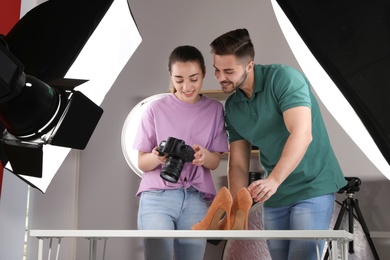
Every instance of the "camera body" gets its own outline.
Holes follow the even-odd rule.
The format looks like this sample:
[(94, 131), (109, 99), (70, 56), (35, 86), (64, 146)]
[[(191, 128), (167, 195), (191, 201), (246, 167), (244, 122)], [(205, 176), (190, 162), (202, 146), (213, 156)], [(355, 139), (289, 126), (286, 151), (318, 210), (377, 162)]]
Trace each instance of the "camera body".
[(185, 162), (191, 162), (194, 158), (195, 151), (193, 150), (191, 146), (186, 145), (184, 141), (173, 137), (169, 137), (165, 142), (165, 140), (160, 143), (157, 149), (160, 156), (167, 155), (167, 160), (160, 174), (163, 179), (169, 182), (175, 183), (178, 181)]

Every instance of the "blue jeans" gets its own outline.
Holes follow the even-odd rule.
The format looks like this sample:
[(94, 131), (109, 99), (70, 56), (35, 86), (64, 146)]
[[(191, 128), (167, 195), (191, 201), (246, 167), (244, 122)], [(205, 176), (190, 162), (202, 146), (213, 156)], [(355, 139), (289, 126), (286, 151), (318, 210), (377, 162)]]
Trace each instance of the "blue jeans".
[[(138, 229), (143, 230), (190, 230), (193, 225), (204, 218), (208, 209), (207, 203), (205, 202), (203, 194), (192, 187), (186, 189), (161, 190), (142, 192), (140, 200), (138, 216)], [(170, 260), (172, 259), (181, 260), (202, 260), (204, 256), (206, 245), (206, 239), (186, 239), (143, 239), (145, 260), (157, 259), (159, 260), (164, 259)]]
[[(329, 230), (330, 224), (334, 208), (335, 194), (331, 194), (325, 195), (301, 201), (289, 206), (275, 208), (265, 207), (263, 209), (263, 214), (264, 228), (268, 230)], [(267, 240), (267, 242), (270, 254), (273, 260), (316, 260), (317, 258), (316, 244), (315, 240)], [(321, 258), (325, 241), (323, 240), (319, 240), (319, 253)]]

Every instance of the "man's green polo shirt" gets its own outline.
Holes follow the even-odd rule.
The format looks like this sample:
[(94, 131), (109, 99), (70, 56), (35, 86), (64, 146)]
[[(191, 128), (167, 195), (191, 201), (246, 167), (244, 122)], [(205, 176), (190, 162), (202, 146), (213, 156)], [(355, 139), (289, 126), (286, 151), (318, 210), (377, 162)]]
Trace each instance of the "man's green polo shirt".
[(313, 139), (299, 165), (279, 187), (277, 191), (264, 205), (270, 207), (277, 207), (290, 205), (298, 201), (335, 192), (347, 184), (331, 146), (318, 104), (310, 89), (310, 84), (304, 75), (295, 69), (285, 65), (273, 64), (271, 65), (255, 65), (255, 88), (251, 100), (247, 98), (241, 89), (229, 96), (225, 104), (227, 129), (230, 143), (241, 139), (245, 139), (260, 149), (260, 161), (268, 174), (272, 174), (272, 170), (280, 158), (284, 145), (289, 135), (283, 120), (283, 112), (293, 107), (304, 106), (311, 108), (312, 116), (312, 133)]

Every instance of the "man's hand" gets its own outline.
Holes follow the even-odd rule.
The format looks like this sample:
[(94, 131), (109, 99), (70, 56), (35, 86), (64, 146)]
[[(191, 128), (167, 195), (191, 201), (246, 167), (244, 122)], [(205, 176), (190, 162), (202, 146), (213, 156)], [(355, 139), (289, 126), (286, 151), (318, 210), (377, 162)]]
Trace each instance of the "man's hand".
[(248, 187), (248, 190), (252, 197), (255, 202), (259, 202), (261, 203), (266, 201), (274, 194), (275, 194), (280, 184), (271, 176), (269, 176), (265, 179), (263, 179), (252, 182)]

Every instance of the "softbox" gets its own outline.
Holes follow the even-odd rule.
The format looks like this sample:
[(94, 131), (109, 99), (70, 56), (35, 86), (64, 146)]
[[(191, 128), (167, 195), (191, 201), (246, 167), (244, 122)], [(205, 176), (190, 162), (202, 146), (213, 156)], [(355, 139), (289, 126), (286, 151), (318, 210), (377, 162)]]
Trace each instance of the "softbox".
[[(44, 193), (52, 179), (70, 151), (69, 145), (64, 145), (70, 141), (79, 142), (74, 139), (68, 141), (68, 136), (80, 127), (83, 120), (76, 120), (73, 115), (89, 111), (92, 106), (85, 105), (81, 107), (77, 105), (89, 100), (99, 106), (107, 93), (141, 41), (140, 35), (133, 19), (129, 5), (126, 0), (51, 0), (43, 3), (30, 10), (11, 30), (5, 37), (10, 50), (24, 66), (24, 72), (54, 86), (58, 80), (86, 80), (74, 89), (77, 94), (72, 93), (72, 103), (75, 108), (68, 111), (68, 117), (64, 117), (62, 123), (69, 126), (58, 130), (57, 135), (51, 141), (53, 145), (43, 145), (42, 174), (41, 178), (24, 175), (23, 172), (13, 172), (21, 179)], [(87, 127), (87, 131), (91, 132), (92, 129)], [(91, 116), (98, 117), (98, 113)]]
[[(387, 102), (390, 92), (390, 75), (388, 71), (390, 67), (390, 2), (378, 0), (368, 1), (354, 0), (340, 1), (300, 0), (295, 1), (277, 0), (276, 1), (312, 54), (322, 67), (354, 110), (387, 162), (387, 166), (381, 169), (383, 173), (388, 175), (388, 165), (390, 161), (390, 107)], [(340, 110), (331, 114), (336, 117), (337, 113), (341, 114), (345, 112)], [(372, 156), (371, 160), (378, 156)]]

